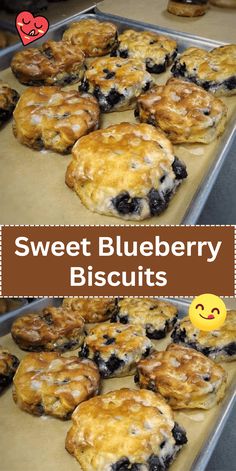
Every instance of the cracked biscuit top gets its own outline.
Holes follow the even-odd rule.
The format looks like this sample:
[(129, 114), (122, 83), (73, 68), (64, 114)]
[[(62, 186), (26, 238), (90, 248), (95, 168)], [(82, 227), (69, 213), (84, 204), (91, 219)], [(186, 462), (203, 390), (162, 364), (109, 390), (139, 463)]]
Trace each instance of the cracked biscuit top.
[(75, 90), (65, 90), (58, 87), (46, 87), (31, 87), (23, 92), (14, 113), (13, 131), (17, 139), (23, 144), (38, 150), (44, 148), (65, 154), (70, 152), (73, 145), (79, 138), (97, 128), (99, 123), (99, 107), (96, 99), (92, 96), (88, 94), (82, 94)]
[(107, 112), (121, 110), (126, 110), (134, 107), (137, 96), (150, 87), (153, 81), (152, 76), (145, 70), (145, 65), (141, 60), (135, 59), (124, 59), (113, 57), (106, 57), (93, 60), (86, 71), (79, 90), (91, 93), (98, 99), (102, 112)]
[(73, 159), (68, 167), (66, 175), (66, 182), (79, 196), (83, 204), (92, 211), (102, 214), (111, 215), (127, 219), (140, 220), (159, 214), (165, 210), (171, 197), (180, 183), (187, 175), (185, 165), (174, 156), (172, 145), (162, 132), (147, 124), (139, 124), (122, 123), (97, 131), (81, 139), (74, 147), (72, 153)]
[(64, 298), (62, 306), (65, 308), (75, 311), (84, 319), (85, 323), (91, 323), (104, 322), (108, 320), (113, 314), (116, 310), (116, 299), (100, 298), (85, 299), (79, 298)]
[(208, 331), (202, 331), (194, 327), (188, 316), (187, 316), (177, 324), (172, 334), (173, 341), (196, 349), (216, 361), (231, 361), (236, 359), (236, 311), (227, 311), (227, 316), (223, 325), (220, 329), (207, 332)]
[(181, 76), (196, 83), (206, 89), (217, 95), (232, 95), (236, 93), (236, 44), (217, 47), (210, 51), (194, 47), (186, 49), (177, 59), (172, 69), (173, 74), (178, 77)]
[(226, 123), (227, 111), (226, 105), (219, 99), (195, 84), (187, 82), (182, 79), (171, 78), (165, 85), (155, 86), (150, 90), (138, 97), (136, 114), (139, 118), (141, 122), (146, 122), (158, 127), (165, 132), (170, 140), (174, 143), (182, 143), (187, 142), (192, 143), (196, 142), (203, 143), (208, 143), (212, 141), (224, 131)]
[(98, 370), (96, 366), (92, 361), (85, 359), (80, 359), (75, 356), (65, 357), (53, 352), (43, 352), (27, 354), (21, 362), (20, 366), (14, 378), (13, 398), (20, 408), (34, 415), (51, 415), (63, 419), (69, 419), (72, 413), (79, 403), (85, 401), (98, 393), (100, 378)]
[(113, 23), (107, 22), (101, 22), (94, 19), (85, 19), (78, 22), (73, 22), (69, 27), (63, 34), (63, 40), (70, 42), (71, 44), (75, 44), (79, 46), (87, 57), (93, 57), (102, 56), (108, 54), (111, 50), (117, 46), (117, 27)]
[(145, 62), (147, 70), (151, 73), (160, 73), (166, 70), (167, 66), (171, 64), (177, 53), (177, 44), (174, 40), (163, 35), (160, 35), (150, 31), (136, 31), (129, 28), (119, 35), (119, 43), (117, 51), (116, 49), (116, 54), (123, 58), (131, 58), (140, 59)]
[(8, 350), (4, 349), (0, 346), (0, 393), (11, 383), (16, 371), (19, 364), (20, 363), (17, 357), (9, 352)]
[(16, 105), (19, 98), (19, 95), (17, 91), (13, 89), (2, 81), (0, 81), (0, 126), (1, 126), (7, 121), (11, 118), (12, 115)]
[(193, 349), (175, 344), (170, 344), (166, 351), (154, 352), (147, 358), (139, 361), (136, 379), (141, 388), (147, 388), (159, 393), (165, 398), (171, 407), (175, 409), (190, 408), (197, 408), (208, 409), (213, 407), (224, 397), (227, 379), (227, 375), (224, 369), (201, 353)]
[(32, 351), (62, 351), (71, 350), (79, 347), (83, 341), (84, 335), (84, 321), (79, 315), (71, 310), (61, 308), (49, 307), (40, 312), (26, 314), (16, 319), (13, 323), (11, 330), (12, 337), (21, 349)]
[(12, 71), (20, 82), (26, 85), (32, 85), (36, 86), (45, 85), (67, 85), (81, 80), (84, 73), (84, 55), (78, 45), (73, 45), (64, 41), (52, 41), (50, 40), (42, 44), (40, 48), (27, 48), (16, 53), (13, 57), (11, 64)]
[(72, 426), (67, 435), (66, 442), (66, 448), (78, 461), (83, 471), (149, 471), (166, 470), (183, 444), (187, 442), (186, 433), (174, 420), (173, 414), (170, 408), (161, 396), (150, 391), (140, 390), (121, 389), (107, 393), (92, 399), (78, 406), (72, 417)]
[(119, 300), (117, 312), (112, 318), (112, 321), (120, 322), (124, 324), (142, 325), (146, 331), (146, 335), (150, 338), (159, 339), (165, 337), (169, 331), (173, 328), (177, 318), (177, 310), (174, 305), (161, 300), (151, 299), (126, 298)]
[(143, 357), (147, 355), (151, 351), (152, 345), (151, 341), (146, 337), (144, 328), (137, 325), (123, 325), (119, 323), (103, 323), (91, 328), (85, 338), (83, 346), (80, 353), (81, 356), (89, 358), (96, 362), (103, 377), (116, 376), (126, 376), (132, 374), (135, 368), (136, 363)]

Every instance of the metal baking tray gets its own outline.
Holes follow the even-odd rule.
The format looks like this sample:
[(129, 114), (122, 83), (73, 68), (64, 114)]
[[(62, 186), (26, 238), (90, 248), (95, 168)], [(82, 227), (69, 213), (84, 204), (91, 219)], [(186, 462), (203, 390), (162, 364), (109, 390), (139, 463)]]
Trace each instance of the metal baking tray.
[[(70, 422), (62, 422), (52, 418), (47, 420), (32, 416), (19, 410), (12, 402), (10, 387), (1, 397), (4, 413), (1, 420), (0, 431), (3, 426), (0, 450), (2, 469), (6, 471), (31, 471), (32, 467), (36, 471), (40, 471), (43, 467), (51, 471), (77, 471), (81, 470), (78, 463), (68, 455), (64, 449), (64, 438), (70, 426)], [(204, 471), (225, 425), (234, 404), (236, 393), (236, 385), (235, 368), (233, 362), (224, 364), (225, 369), (230, 373), (230, 383), (224, 400), (216, 407), (209, 411), (179, 411), (175, 413), (176, 418), (186, 429), (189, 440), (188, 444), (183, 448), (170, 468), (170, 471)], [(34, 301), (29, 305), (5, 316), (5, 318), (0, 319), (0, 344), (9, 349), (20, 357), (26, 353), (19, 349), (8, 334), (14, 319), (25, 313), (40, 310), (46, 306), (53, 305), (57, 306), (61, 304), (62, 300), (58, 298), (44, 298)], [(122, 387), (134, 387), (133, 377), (117, 378), (104, 381), (105, 385), (103, 391), (118, 389)], [(187, 314), (190, 301), (171, 298), (167, 301), (174, 303), (178, 308), (180, 318)], [(170, 340), (166, 339), (154, 342), (158, 349), (164, 349)], [(7, 447), (5, 442), (10, 434), (11, 440), (11, 448)], [(44, 463), (41, 462), (42, 449), (45, 444), (44, 459)], [(51, 452), (48, 446), (51, 439), (54, 445)], [(197, 433), (201, 427), (201, 434)], [(38, 451), (34, 447), (36, 442)], [(21, 462), (22, 468), (18, 469)], [(201, 443), (199, 444), (199, 434)]]

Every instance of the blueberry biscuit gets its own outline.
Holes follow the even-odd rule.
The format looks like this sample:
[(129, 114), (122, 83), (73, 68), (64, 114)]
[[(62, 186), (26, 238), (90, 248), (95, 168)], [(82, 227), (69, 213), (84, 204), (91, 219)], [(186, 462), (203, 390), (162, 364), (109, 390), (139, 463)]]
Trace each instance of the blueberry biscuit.
[(145, 328), (147, 337), (154, 339), (164, 338), (170, 330), (172, 330), (177, 319), (177, 308), (172, 304), (158, 300), (152, 299), (124, 298), (118, 302), (118, 306), (117, 313), (113, 314), (112, 321), (117, 322), (124, 324), (142, 325)]
[(11, 64), (12, 71), (20, 82), (26, 85), (40, 86), (43, 85), (58, 85), (62, 86), (74, 83), (79, 81), (82, 79), (84, 72), (84, 55), (78, 45), (73, 45), (63, 41), (56, 42), (50, 40), (42, 44), (41, 48), (27, 48), (16, 53), (13, 57)]
[(41, 312), (26, 314), (16, 319), (13, 323), (11, 330), (12, 337), (21, 349), (29, 351), (55, 351), (62, 352), (78, 348), (82, 344), (84, 337), (84, 321), (79, 315), (71, 310), (60, 308), (48, 307)]
[(62, 306), (67, 309), (68, 308), (76, 312), (84, 319), (85, 323), (95, 323), (104, 322), (111, 318), (112, 315), (114, 315), (117, 309), (117, 304), (115, 299), (97, 298), (88, 299), (72, 298), (64, 298)]
[(1, 347), (0, 348), (0, 393), (11, 383), (16, 371), (19, 364), (19, 360), (16, 356), (11, 354), (6, 350)]
[(125, 58), (132, 58), (144, 61), (145, 62), (147, 71), (151, 73), (158, 74), (164, 72), (169, 65), (171, 65), (177, 54), (177, 42), (165, 36), (148, 31), (137, 31), (130, 29), (125, 31), (119, 35), (119, 44), (117, 50), (112, 54)]
[(114, 324), (102, 323), (90, 329), (88, 334), (85, 338), (83, 346), (80, 352), (80, 356), (92, 359), (98, 365), (102, 378), (127, 376), (132, 375), (135, 370), (135, 366), (140, 359), (146, 356), (151, 352), (152, 344), (145, 334), (145, 330), (141, 326), (127, 325), (123, 325), (119, 323)]
[(13, 397), (18, 406), (22, 409), (34, 415), (50, 415), (62, 419), (69, 419), (72, 413), (78, 404), (98, 394), (99, 390), (100, 377), (97, 366), (92, 361), (85, 359), (80, 359), (76, 356), (64, 357), (57, 353), (52, 352), (28, 353), (21, 362), (14, 379)]
[(88, 136), (84, 137), (74, 146), (72, 154), (73, 159), (68, 167), (66, 175), (66, 182), (78, 195), (85, 206), (92, 211), (131, 220), (140, 220), (161, 214), (166, 209), (171, 198), (182, 180), (186, 178), (187, 174), (185, 165), (176, 158), (171, 143), (162, 132), (147, 124), (139, 124), (121, 123), (95, 132)]
[(78, 461), (83, 471), (165, 471), (174, 459), (177, 453), (187, 441), (186, 431), (174, 421), (173, 413), (171, 409), (161, 396), (146, 390), (136, 390), (122, 389), (107, 393), (92, 399), (78, 406), (72, 417), (73, 422), (66, 439), (66, 448)]
[(107, 22), (100, 22), (95, 19), (85, 19), (78, 22), (72, 23), (67, 30), (63, 33), (63, 40), (67, 41), (74, 45), (78, 45), (87, 57), (94, 57), (103, 56), (107, 54), (112, 50), (117, 47), (117, 27), (113, 23)]
[(196, 408), (209, 409), (213, 407), (224, 397), (227, 379), (227, 374), (223, 368), (201, 353), (187, 347), (173, 344), (170, 344), (166, 351), (154, 352), (147, 358), (140, 361), (137, 368), (137, 373), (135, 380), (143, 388), (150, 389), (161, 394), (173, 409), (192, 408)]
[(51, 87), (31, 87), (24, 91), (15, 110), (14, 115), (13, 132), (17, 139), (23, 144), (38, 150), (44, 148), (65, 154), (70, 152), (73, 145), (80, 137), (96, 129), (99, 123), (99, 107), (97, 101), (93, 96), (86, 94), (81, 94), (75, 90), (63, 90), (58, 87)]
[(225, 95), (232, 95), (236, 93), (236, 45), (232, 44), (215, 48), (209, 52), (203, 49), (193, 47), (186, 50), (178, 57), (172, 69), (172, 72), (175, 77), (182, 77), (193, 82), (218, 96)]
[(220, 135), (225, 129), (227, 113), (227, 107), (222, 101), (200, 87), (192, 83), (186, 82), (185, 80), (172, 78), (165, 85), (155, 86), (149, 91), (139, 96), (137, 100), (137, 108), (135, 114), (139, 117), (140, 121), (152, 124), (165, 132), (170, 140), (174, 143), (210, 143)]
[(217, 362), (226, 361), (232, 361), (236, 359), (236, 311), (228, 311), (224, 325), (220, 329), (207, 332), (195, 328), (188, 317), (186, 317), (177, 324), (172, 334), (173, 341), (176, 343), (185, 345), (195, 349)]
[(108, 112), (126, 110), (134, 107), (137, 97), (144, 91), (149, 89), (153, 82), (151, 75), (145, 70), (145, 65), (141, 60), (133, 59), (125, 59), (110, 57), (95, 59), (89, 66), (79, 87), (80, 91), (92, 93), (98, 100), (102, 112)]
[(7, 121), (10, 119), (12, 115), (16, 105), (19, 98), (19, 95), (16, 90), (13, 89), (4, 83), (0, 82), (0, 127)]

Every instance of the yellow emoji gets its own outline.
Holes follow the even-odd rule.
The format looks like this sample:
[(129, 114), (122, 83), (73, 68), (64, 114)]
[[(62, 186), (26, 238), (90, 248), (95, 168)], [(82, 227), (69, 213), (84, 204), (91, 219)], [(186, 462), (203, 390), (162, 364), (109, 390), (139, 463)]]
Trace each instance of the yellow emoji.
[(203, 294), (196, 297), (192, 302), (189, 308), (189, 316), (192, 323), (195, 327), (201, 330), (206, 331), (216, 330), (220, 328), (224, 323), (226, 318), (227, 312), (226, 307), (222, 299), (215, 295), (211, 294)]

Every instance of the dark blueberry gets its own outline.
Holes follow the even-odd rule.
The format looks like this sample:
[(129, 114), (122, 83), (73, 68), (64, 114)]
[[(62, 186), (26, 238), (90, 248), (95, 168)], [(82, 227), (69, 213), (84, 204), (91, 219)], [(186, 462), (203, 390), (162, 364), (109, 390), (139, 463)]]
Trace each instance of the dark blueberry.
[(187, 443), (187, 439), (185, 430), (180, 427), (176, 422), (175, 425), (173, 429), (172, 430), (172, 434), (175, 440), (177, 446), (178, 445), (183, 445), (183, 444)]
[(121, 193), (116, 197), (112, 199), (112, 202), (118, 213), (125, 215), (126, 214), (138, 213), (140, 210), (140, 198), (131, 198), (128, 192), (124, 192), (122, 193)]
[(165, 62), (162, 64), (157, 64), (151, 65), (152, 61), (150, 58), (147, 58), (146, 61), (146, 68), (149, 73), (155, 74), (159, 74), (165, 72), (166, 68), (166, 62)]
[(154, 381), (151, 380), (148, 382), (147, 389), (152, 391), (155, 392), (157, 391), (156, 386)]
[(177, 326), (172, 333), (171, 336), (173, 339), (175, 343), (185, 343), (186, 335), (186, 330), (184, 329), (179, 329)]
[(1, 393), (3, 389), (4, 389), (11, 383), (13, 375), (8, 375), (0, 374), (0, 391)]
[(143, 353), (142, 357), (144, 357), (144, 358), (148, 356), (149, 355), (151, 351), (151, 347), (148, 347), (144, 353)]
[(124, 316), (119, 317), (119, 322), (123, 324), (128, 324), (128, 315)]
[(48, 325), (52, 325), (54, 323), (52, 315), (49, 313), (42, 315), (42, 318), (44, 322)]
[(164, 459), (163, 457), (164, 464), (166, 468), (167, 469), (170, 465), (173, 460), (173, 456), (167, 455)]
[(135, 117), (139, 117), (139, 109), (137, 106), (134, 111), (134, 115)]
[(39, 404), (36, 404), (34, 409), (36, 414), (39, 415), (43, 415), (44, 413), (44, 408), (42, 404), (41, 403), (37, 403)]
[(160, 448), (163, 449), (166, 443), (166, 440), (163, 440), (160, 445)]
[(210, 376), (211, 375), (207, 374), (203, 376), (203, 380), (205, 381), (209, 381), (210, 380)]
[(202, 83), (202, 87), (206, 90), (209, 90), (211, 86), (211, 82), (207, 81), (206, 81)]
[(78, 80), (78, 76), (75, 74), (71, 74), (66, 76), (57, 83), (60, 83), (62, 85), (70, 84)]
[(108, 104), (112, 107), (116, 105), (121, 99), (124, 96), (114, 89), (111, 89), (107, 97), (107, 100)]
[(112, 373), (121, 367), (124, 363), (124, 361), (117, 358), (115, 354), (112, 354), (109, 359), (106, 363), (106, 365), (111, 374)]
[(224, 82), (224, 84), (226, 87), (227, 88), (230, 90), (232, 90), (236, 88), (236, 76), (234, 77), (232, 77)]
[(38, 137), (34, 142), (34, 147), (38, 150), (40, 150), (44, 148), (44, 142), (41, 137)]
[(70, 420), (72, 415), (72, 411), (67, 412), (63, 417), (63, 420)]
[[(160, 179), (160, 183), (163, 183), (166, 178), (166, 175), (163, 175)], [(150, 309), (150, 310), (155, 309), (155, 307), (151, 308)]]
[(129, 459), (125, 458), (122, 458), (116, 463), (112, 465), (112, 471), (139, 471), (141, 467), (141, 464), (136, 463), (132, 464), (130, 463)]
[(82, 357), (87, 358), (89, 354), (89, 349), (87, 345), (85, 344), (84, 344), (81, 349), (79, 353), (79, 356)]
[(210, 110), (204, 110), (203, 113), (204, 115), (209, 116), (210, 114)]
[(174, 76), (174, 77), (185, 76), (186, 70), (186, 65), (185, 63), (181, 64), (180, 62), (176, 61), (173, 66), (172, 65), (171, 71)]
[(51, 49), (52, 48), (47, 47), (49, 48), (47, 48), (42, 51), (43, 55), (45, 55), (48, 59), (52, 59), (54, 58), (53, 53)]
[(161, 339), (166, 337), (167, 331), (167, 326), (163, 329), (154, 329), (153, 331), (153, 326), (148, 324), (146, 326), (146, 335), (151, 339), (157, 339), (155, 340)]
[(117, 55), (117, 50), (115, 49), (111, 51), (110, 56), (112, 57), (116, 57)]
[(110, 79), (114, 78), (116, 74), (115, 73), (115, 72), (110, 71), (109, 73), (109, 70), (106, 74), (105, 79)]
[(233, 342), (224, 347), (224, 349), (229, 356), (235, 355), (236, 353), (236, 342)]
[(81, 84), (79, 86), (79, 91), (82, 92), (88, 92), (89, 88), (89, 81), (87, 79), (83, 79), (81, 82)]
[(143, 88), (141, 89), (145, 92), (148, 91), (150, 88), (152, 82), (147, 82)]
[(164, 197), (159, 192), (159, 191), (152, 188), (149, 192), (147, 196), (149, 201), (150, 212), (152, 216), (158, 215), (160, 214), (166, 209), (167, 205), (167, 204)]
[(153, 126), (156, 126), (156, 122), (155, 117), (154, 117), (150, 115), (147, 120), (147, 122), (146, 120), (147, 124), (149, 124)]
[(148, 43), (151, 45), (155, 44), (156, 43), (158, 42), (156, 40), (152, 40)]
[(153, 454), (153, 455), (150, 456), (148, 460), (149, 470), (150, 471), (165, 471), (165, 467), (163, 463), (160, 460), (158, 456)]
[(176, 157), (175, 158), (175, 159), (173, 163), (172, 162), (172, 167), (175, 174), (177, 180), (181, 180), (187, 177), (187, 173), (185, 164), (182, 162)]
[(136, 374), (134, 376), (134, 382), (137, 383), (138, 383), (140, 378), (139, 373), (140, 372), (136, 372)]
[(115, 343), (115, 338), (110, 337), (110, 338), (107, 339), (104, 343), (104, 345), (110, 345)]
[(71, 340), (67, 342), (62, 345), (58, 346), (58, 350), (60, 350), (62, 352), (76, 348), (78, 345), (78, 341), (76, 340)]
[(20, 361), (19, 360), (16, 356), (12, 355), (12, 367), (15, 371), (19, 365)]
[(128, 58), (129, 52), (128, 54), (128, 50), (119, 50), (119, 54), (121, 58)]

